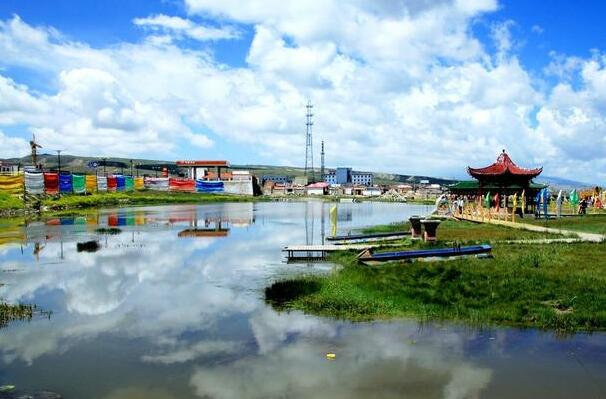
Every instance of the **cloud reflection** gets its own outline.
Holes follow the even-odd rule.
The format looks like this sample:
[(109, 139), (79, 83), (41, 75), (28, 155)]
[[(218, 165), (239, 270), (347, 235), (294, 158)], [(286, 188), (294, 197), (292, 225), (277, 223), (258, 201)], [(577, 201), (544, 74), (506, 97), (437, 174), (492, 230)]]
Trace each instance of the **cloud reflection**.
[[(276, 315), (267, 310), (252, 317), (251, 321), (260, 350), (259, 354), (241, 358), (231, 363), (197, 368), (190, 382), (199, 396), (221, 399), (252, 398), (393, 398), (397, 397), (458, 399), (477, 398), (491, 380), (491, 371), (464, 360), (462, 354), (465, 337), (454, 333), (420, 334), (413, 323), (363, 324), (335, 323), (295, 313)], [(333, 362), (326, 359), (326, 352), (336, 352), (337, 358)]]

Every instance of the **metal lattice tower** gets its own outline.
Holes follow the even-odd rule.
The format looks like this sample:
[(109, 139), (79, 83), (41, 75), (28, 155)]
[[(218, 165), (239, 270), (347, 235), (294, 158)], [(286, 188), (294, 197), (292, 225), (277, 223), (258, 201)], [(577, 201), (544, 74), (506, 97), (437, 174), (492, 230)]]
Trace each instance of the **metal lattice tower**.
[(313, 123), (312, 119), (313, 115), (312, 110), (313, 106), (309, 100), (306, 106), (306, 147), (305, 168), (304, 172), (306, 177), (310, 171), (311, 173), (310, 183), (311, 181), (312, 183), (315, 179), (313, 161), (313, 150), (312, 129)]
[(325, 157), (324, 142), (322, 139), (321, 144), (321, 160), (320, 179), (322, 181), (324, 181), (325, 167)]

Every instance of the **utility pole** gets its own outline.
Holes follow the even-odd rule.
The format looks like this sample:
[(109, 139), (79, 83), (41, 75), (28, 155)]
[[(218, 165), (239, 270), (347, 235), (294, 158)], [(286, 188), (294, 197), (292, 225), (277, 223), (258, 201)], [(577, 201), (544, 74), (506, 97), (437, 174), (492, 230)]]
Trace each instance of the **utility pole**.
[(60, 155), (62, 151), (63, 150), (56, 150), (58, 158), (58, 173), (60, 176), (61, 172), (61, 160)]
[(321, 161), (320, 180), (323, 181), (324, 181), (325, 169), (325, 155), (324, 142), (322, 139), (321, 144)]
[(133, 161), (131, 158), (130, 163), (130, 174), (132, 178), (133, 175)]
[(106, 158), (102, 158), (103, 162), (103, 172), (105, 176), (107, 176), (106, 169)]
[(313, 148), (312, 131), (313, 121), (312, 119), (313, 115), (312, 110), (313, 106), (310, 100), (309, 100), (306, 106), (306, 148), (305, 167), (304, 171), (306, 177), (311, 170), (311, 176), (310, 183), (314, 181), (315, 177), (313, 163)]

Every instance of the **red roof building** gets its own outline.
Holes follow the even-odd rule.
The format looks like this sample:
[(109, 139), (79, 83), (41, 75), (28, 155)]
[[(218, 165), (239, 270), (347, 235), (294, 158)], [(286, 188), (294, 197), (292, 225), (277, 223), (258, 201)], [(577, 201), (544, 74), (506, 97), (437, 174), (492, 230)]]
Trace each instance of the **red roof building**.
[(488, 166), (481, 168), (474, 168), (468, 167), (467, 171), (476, 180), (464, 181), (460, 181), (448, 187), (450, 193), (460, 195), (483, 195), (489, 192), (492, 194), (500, 193), (501, 197), (525, 192), (528, 205), (532, 204), (532, 200), (538, 191), (547, 186), (535, 183), (531, 180), (542, 173), (542, 167), (536, 168), (524, 168), (519, 166), (511, 159), (504, 149), (494, 163)]
[(540, 168), (529, 169), (520, 167), (516, 165), (505, 151), (504, 149), (497, 159), (496, 162), (486, 167), (480, 168), (474, 168), (468, 167), (467, 170), (470, 175), (480, 181), (499, 182), (527, 182), (539, 175), (542, 171), (542, 167)]

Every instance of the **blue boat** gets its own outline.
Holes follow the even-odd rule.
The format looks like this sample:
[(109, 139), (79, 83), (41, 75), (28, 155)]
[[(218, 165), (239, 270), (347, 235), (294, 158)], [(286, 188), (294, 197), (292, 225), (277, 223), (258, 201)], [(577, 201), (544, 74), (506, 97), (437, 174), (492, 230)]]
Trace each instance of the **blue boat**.
[(492, 248), (490, 245), (472, 245), (474, 246), (453, 247), (447, 248), (427, 249), (403, 251), (391, 252), (386, 252), (371, 254), (368, 250), (362, 253), (359, 257), (360, 260), (364, 262), (378, 262), (401, 261), (412, 260), (422, 258), (443, 258), (465, 256), (472, 255), (487, 254), (491, 252)]

